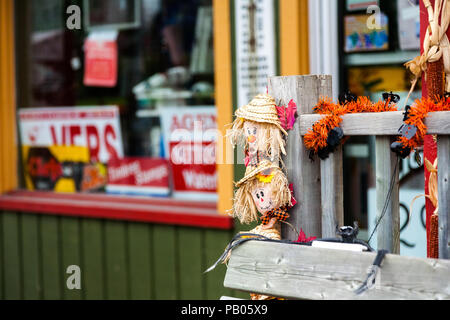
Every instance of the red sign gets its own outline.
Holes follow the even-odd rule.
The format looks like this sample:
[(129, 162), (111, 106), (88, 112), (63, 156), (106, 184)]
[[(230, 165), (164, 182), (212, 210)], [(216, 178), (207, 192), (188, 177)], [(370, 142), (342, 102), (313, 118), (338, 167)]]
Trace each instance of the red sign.
[(215, 155), (216, 143), (214, 142), (193, 143), (189, 142), (171, 142), (170, 146), (171, 162), (173, 170), (173, 176), (174, 190), (179, 191), (187, 191), (208, 192), (215, 193), (217, 184), (216, 160)]
[(85, 64), (84, 85), (89, 86), (108, 87), (112, 87), (116, 86), (117, 80), (118, 49), (116, 40), (117, 34), (105, 35), (102, 33), (98, 35), (94, 33), (88, 37), (85, 43)]
[(169, 167), (167, 159), (153, 158), (138, 158), (128, 157), (126, 158), (109, 160), (108, 165), (108, 183), (106, 189), (107, 192), (112, 193), (136, 194), (157, 195), (162, 195), (166, 196), (170, 193), (169, 182)]
[(173, 179), (173, 193), (175, 197), (195, 199), (216, 199), (217, 195), (216, 148), (217, 133), (216, 114), (216, 109), (212, 107), (203, 106), (205, 107), (165, 107), (161, 117), (163, 132), (166, 143), (167, 156), (171, 166)]

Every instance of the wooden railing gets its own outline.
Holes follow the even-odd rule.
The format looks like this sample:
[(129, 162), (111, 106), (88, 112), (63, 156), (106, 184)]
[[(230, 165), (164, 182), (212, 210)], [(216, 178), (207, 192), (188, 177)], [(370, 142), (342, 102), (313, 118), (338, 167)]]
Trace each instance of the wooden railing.
[[(376, 254), (364, 252), (360, 253), (276, 243), (260, 243), (252, 240), (233, 250), (224, 283), (226, 287), (282, 297), (314, 299), (388, 299), (403, 298), (450, 299), (450, 263), (449, 256), (449, 231), (450, 199), (449, 189), (450, 179), (450, 112), (437, 112), (429, 114), (426, 120), (429, 134), (436, 134), (438, 143), (439, 256), (439, 260), (399, 256), (400, 246), (399, 189), (397, 164), (399, 159), (390, 149), (390, 145), (403, 121), (403, 113), (395, 112), (354, 114), (344, 115), (341, 126), (346, 136), (361, 135), (374, 135), (376, 140), (376, 177), (377, 221), (380, 221), (377, 234), (377, 249), (387, 249), (391, 254), (386, 255), (376, 287), (358, 296), (353, 292), (364, 280)], [(322, 237), (335, 237), (336, 226), (342, 226), (344, 214), (343, 206), (342, 147), (330, 154), (329, 158), (312, 162), (303, 143), (303, 136), (321, 116), (311, 112), (321, 96), (331, 97), (331, 75), (274, 77), (269, 79), (269, 92), (276, 100), (279, 105), (287, 105), (291, 98), (296, 102), (299, 114), (293, 129), (289, 134), (287, 145), (287, 156), (284, 160), (289, 180), (294, 186), (294, 195), (299, 203), (291, 209), (289, 222), (298, 230), (303, 229), (307, 235)], [(285, 227), (282, 231), (283, 239), (296, 240), (297, 236), (292, 229)]]

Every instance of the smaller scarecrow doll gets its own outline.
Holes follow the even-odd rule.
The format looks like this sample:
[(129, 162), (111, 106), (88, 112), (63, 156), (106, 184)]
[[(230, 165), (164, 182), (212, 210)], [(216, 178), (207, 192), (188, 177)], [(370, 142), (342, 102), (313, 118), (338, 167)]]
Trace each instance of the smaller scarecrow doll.
[(292, 206), (292, 196), (287, 178), (280, 168), (271, 162), (266, 160), (262, 160), (257, 167), (248, 166), (244, 177), (236, 185), (237, 189), (235, 193), (234, 202), (232, 212), (233, 216), (238, 218), (241, 223), (248, 224), (259, 219), (261, 220), (261, 224), (249, 232), (263, 235), (272, 239), (281, 239), (280, 232), (280, 221), (285, 221), (289, 216), (287, 209)]
[(284, 136), (288, 135), (286, 131), (281, 125), (274, 98), (267, 94), (259, 94), (251, 100), (248, 104), (241, 107), (235, 113), (236, 118), (232, 125), (232, 129), (227, 134), (233, 146), (239, 145), (244, 147), (245, 155), (245, 165), (256, 166), (263, 159), (269, 160), (275, 162), (281, 160), (280, 151), (285, 155), (286, 153)]
[[(236, 184), (237, 188), (235, 195), (233, 209), (233, 215), (238, 218), (241, 222), (247, 224), (260, 219), (262, 223), (248, 233), (261, 235), (271, 239), (277, 240), (281, 240), (281, 228), (280, 221), (285, 221), (289, 216), (287, 209), (292, 206), (292, 197), (287, 178), (280, 168), (267, 160), (262, 160), (257, 167), (249, 166), (247, 167), (245, 176)], [(278, 298), (260, 294), (251, 293), (250, 295), (252, 300), (272, 300)]]

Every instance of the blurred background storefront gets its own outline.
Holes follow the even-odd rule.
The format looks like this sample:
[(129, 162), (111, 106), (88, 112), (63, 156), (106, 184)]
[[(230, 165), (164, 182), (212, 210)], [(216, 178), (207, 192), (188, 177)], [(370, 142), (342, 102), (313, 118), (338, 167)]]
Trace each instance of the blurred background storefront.
[[(235, 109), (265, 89), (267, 76), (327, 73), (333, 75), (333, 99), (346, 90), (378, 100), (383, 91), (392, 91), (406, 97), (411, 77), (402, 64), (419, 54), (419, 1), (247, 0), (3, 0), (0, 4), (0, 190), (0, 258), (0, 297), (24, 299), (215, 299), (223, 295), (237, 295), (222, 287), (224, 267), (204, 276), (202, 272), (215, 261), (233, 234), (248, 227), (236, 225), (224, 214), (232, 205), (233, 184), (243, 173), (242, 156), (230, 149), (223, 137)], [(345, 223), (352, 224), (356, 219), (362, 229), (361, 238), (367, 238), (374, 221), (374, 141), (369, 137), (354, 137), (344, 145)], [(423, 168), (408, 158), (401, 165), (402, 254), (426, 256), (423, 202), (416, 201), (410, 223), (406, 229), (411, 198), (423, 191)], [(71, 290), (66, 287), (66, 267), (77, 264), (82, 271), (82, 290)]]

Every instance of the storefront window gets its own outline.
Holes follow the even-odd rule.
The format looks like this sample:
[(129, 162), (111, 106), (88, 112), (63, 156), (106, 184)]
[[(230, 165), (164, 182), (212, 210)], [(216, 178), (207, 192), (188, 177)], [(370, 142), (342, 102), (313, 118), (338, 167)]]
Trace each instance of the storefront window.
[[(22, 186), (31, 189), (55, 190), (55, 183), (63, 192), (75, 185), (75, 191), (94, 191), (169, 196), (174, 194), (171, 171), (176, 169), (170, 160), (172, 144), (170, 140), (172, 121), (180, 123), (180, 129), (192, 130), (194, 120), (201, 119), (204, 130), (215, 126), (213, 53), (212, 42), (212, 0), (81, 0), (75, 1), (47, 0), (16, 0), (16, 28), (17, 96), (23, 172)], [(209, 185), (196, 186), (186, 182), (182, 191), (186, 193), (215, 194), (214, 161), (198, 163), (197, 167), (182, 161), (197, 182), (199, 175), (206, 179), (211, 176)], [(108, 188), (108, 170), (122, 187)], [(188, 178), (183, 171), (179, 176)], [(165, 119), (169, 113), (173, 118)]]
[[(417, 84), (408, 101), (405, 101), (411, 87), (413, 76), (405, 67), (404, 63), (420, 55), (420, 28), (419, 1), (403, 0), (389, 1), (385, 0), (367, 1), (340, 1), (341, 54), (342, 58), (341, 77), (343, 90), (350, 90), (353, 94), (368, 96), (373, 102), (382, 99), (382, 93), (391, 91), (399, 95), (401, 99), (398, 105), (400, 111), (407, 104), (412, 104), (414, 100), (421, 97), (421, 83)], [(376, 160), (375, 147), (375, 137), (352, 137), (344, 146), (344, 188), (346, 219), (345, 223), (349, 225), (358, 220), (363, 232), (373, 230), (376, 220), (376, 209), (375, 190), (376, 186), (375, 167)], [(423, 159), (419, 165), (414, 156), (399, 162), (400, 179), (401, 251), (413, 255), (426, 256), (426, 248), (417, 241), (420, 237), (425, 238), (424, 209), (424, 201), (416, 202), (414, 206), (414, 212), (410, 212), (410, 204), (415, 195), (423, 193), (424, 186), (423, 169)], [(363, 238), (367, 235), (361, 234)]]

